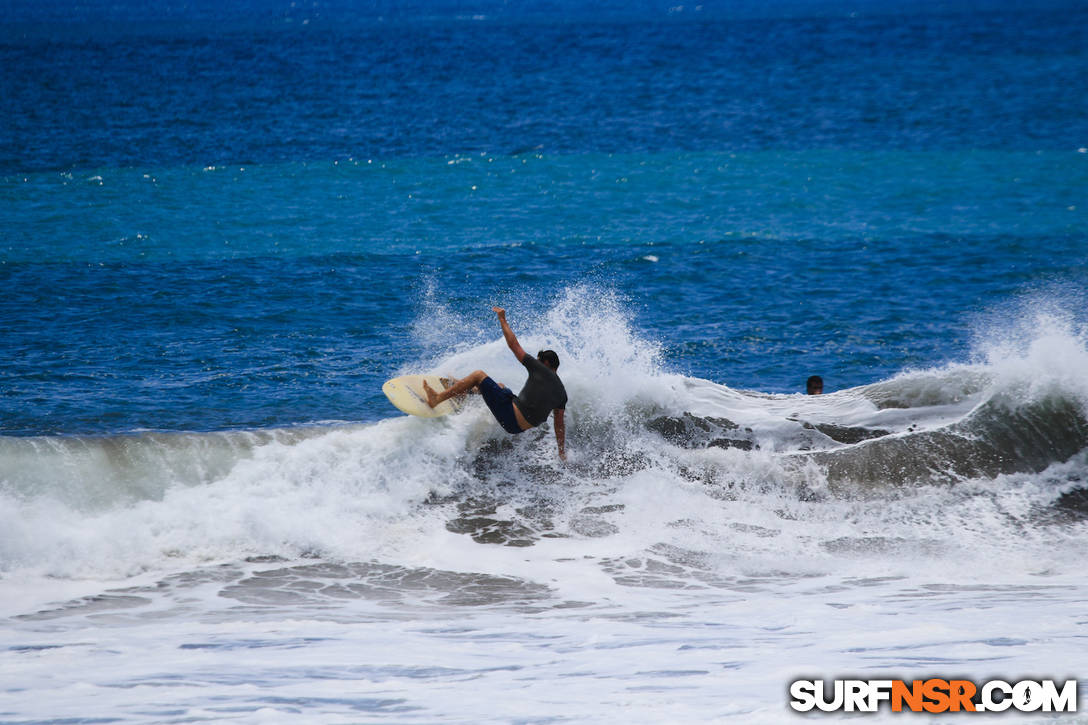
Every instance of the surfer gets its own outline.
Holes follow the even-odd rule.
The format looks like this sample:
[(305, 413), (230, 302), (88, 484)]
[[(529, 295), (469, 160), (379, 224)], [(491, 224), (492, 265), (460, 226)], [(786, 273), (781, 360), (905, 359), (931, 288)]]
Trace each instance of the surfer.
[(550, 413), (554, 413), (554, 429), (560, 459), (565, 461), (565, 423), (564, 418), (567, 393), (557, 373), (559, 357), (553, 350), (540, 350), (535, 358), (524, 351), (508, 323), (503, 308), (493, 307), (493, 311), (497, 314), (506, 343), (517, 359), (527, 369), (529, 376), (520, 393), (516, 395), (503, 385), (494, 381), (481, 369), (455, 382), (442, 392), (437, 392), (424, 381), (423, 385), (429, 406), (433, 408), (442, 402), (477, 388), (491, 411), (504, 430), (514, 435), (537, 426), (546, 421)]
[(806, 382), (806, 390), (808, 395), (819, 395), (823, 393), (823, 378), (817, 375), (813, 375), (808, 378)]

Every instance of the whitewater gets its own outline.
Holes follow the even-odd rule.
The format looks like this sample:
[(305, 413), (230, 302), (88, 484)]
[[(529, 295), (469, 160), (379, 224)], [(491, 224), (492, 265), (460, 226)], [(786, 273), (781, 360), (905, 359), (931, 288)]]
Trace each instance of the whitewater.
[[(522, 344), (559, 350), (568, 393), (568, 464), (558, 463), (549, 425), (515, 438), (504, 435), (478, 399), (456, 415), (434, 420), (401, 416), (391, 407), (377, 423), (335, 423), (268, 429), (0, 438), (0, 713), (5, 721), (276, 722), (296, 717), (310, 722), (616, 722), (780, 722), (789, 718), (787, 684), (798, 678), (968, 676), (972, 679), (1075, 678), (1083, 668), (1087, 589), (1081, 569), (1088, 545), (1088, 337), (1076, 317), (1057, 306), (1031, 305), (1009, 330), (978, 330), (973, 359), (818, 396), (767, 394), (670, 371), (657, 344), (636, 332), (628, 308), (609, 291), (575, 286), (538, 314), (522, 317)], [(398, 372), (460, 373), (478, 367), (516, 386), (524, 373), (490, 329), (463, 343), (439, 346)], [(450, 309), (430, 308), (413, 332), (437, 343), (465, 329)]]

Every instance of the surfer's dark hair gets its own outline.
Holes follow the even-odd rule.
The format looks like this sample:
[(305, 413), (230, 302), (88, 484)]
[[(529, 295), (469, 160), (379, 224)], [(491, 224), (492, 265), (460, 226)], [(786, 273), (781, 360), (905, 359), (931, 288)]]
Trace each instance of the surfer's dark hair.
[(537, 359), (552, 368), (556, 370), (559, 366), (559, 356), (552, 350), (542, 350), (537, 353)]

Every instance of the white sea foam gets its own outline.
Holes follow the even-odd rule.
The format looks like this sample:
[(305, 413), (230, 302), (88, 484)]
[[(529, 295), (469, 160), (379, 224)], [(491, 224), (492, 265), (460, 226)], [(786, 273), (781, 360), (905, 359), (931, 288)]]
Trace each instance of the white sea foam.
[[(480, 444), (503, 438), (478, 400), (461, 415), (440, 422), (397, 417), (374, 425), (253, 434), (155, 435), (83, 440), (6, 440), (1, 561), (5, 572), (28, 568), (59, 577), (123, 576), (142, 571), (264, 555), (290, 558), (313, 554), (345, 561), (371, 559), (396, 550), (415, 551), (449, 513), (422, 505), (430, 496), (492, 489), (474, 475), (472, 461)], [(817, 398), (744, 394), (719, 385), (660, 372), (656, 347), (636, 338), (613, 300), (596, 298), (591, 307), (582, 292), (561, 300), (522, 338), (527, 345), (560, 349), (571, 398), (571, 468), (556, 467), (547, 436), (516, 441), (508, 456), (526, 466), (544, 466), (556, 471), (561, 483), (545, 484), (511, 467), (511, 508), (542, 494), (566, 526), (586, 525), (579, 507), (622, 506), (622, 511), (596, 517), (601, 529), (637, 538), (645, 548), (663, 542), (697, 549), (760, 547), (761, 539), (776, 539), (768, 549), (795, 563), (816, 544), (854, 534), (900, 537), (905, 548), (940, 533), (941, 505), (921, 502), (961, 503), (961, 494), (940, 490), (913, 495), (895, 492), (899, 501), (871, 511), (871, 502), (798, 501), (796, 485), (826, 490), (819, 467), (790, 468), (775, 454), (813, 445), (799, 421), (897, 429), (936, 429), (971, 410), (988, 393), (968, 387), (961, 401), (912, 409), (879, 409), (860, 389)], [(759, 450), (681, 449), (639, 426), (651, 415), (686, 413), (727, 418), (750, 430)], [(1046, 381), (1067, 389), (1081, 380), (1061, 377), (1085, 348), (1068, 336), (1047, 329), (1025, 354), (990, 364), (991, 385), (1000, 384), (1010, 369), (1060, 366)], [(438, 366), (458, 371), (487, 366), (514, 385), (519, 371), (498, 340), (448, 355)], [(600, 467), (602, 425), (609, 444), (629, 458), (641, 457), (626, 476)], [(959, 379), (957, 369), (884, 383), (916, 390), (930, 387), (930, 378)], [(976, 545), (1002, 539), (1008, 528), (997, 519), (994, 532), (977, 537)], [(914, 513), (904, 522), (888, 521), (899, 505)], [(657, 491), (662, 500), (647, 510), (636, 502)], [(1054, 492), (1032, 491), (1034, 504), (1047, 505)], [(608, 537), (579, 546), (616, 549)], [(965, 535), (955, 518), (947, 524), (949, 536)], [(442, 567), (460, 568), (443, 556)], [(637, 541), (623, 544), (638, 552)]]
[[(992, 400), (1024, 404), (1046, 391), (1083, 403), (1088, 397), (1088, 354), (1080, 332), (1053, 320), (1035, 325), (1037, 335), (1016, 347), (994, 346), (983, 363), (905, 374), (886, 382), (818, 397), (750, 393), (662, 371), (658, 346), (635, 335), (621, 305), (607, 294), (583, 288), (571, 290), (518, 332), (526, 349), (556, 348), (571, 401), (568, 418), (572, 465), (559, 467), (548, 431), (508, 439), (495, 425), (481, 401), (473, 399), (462, 414), (438, 420), (396, 417), (371, 425), (210, 434), (143, 434), (110, 438), (0, 439), (0, 570), (10, 572), (27, 567), (55, 577), (122, 576), (135, 572), (270, 554), (289, 558), (312, 554), (346, 561), (373, 559), (388, 550), (409, 550), (450, 512), (422, 503), (436, 496), (494, 495), (497, 478), (479, 477), (477, 465), (502, 463), (512, 507), (542, 495), (557, 517), (577, 519), (580, 507), (622, 505), (622, 512), (599, 516), (604, 529), (637, 534), (646, 546), (668, 540), (658, 529), (688, 530), (688, 523), (709, 532), (706, 548), (726, 546), (734, 539), (757, 545), (760, 535), (780, 537), (770, 549), (781, 552), (787, 539), (797, 546), (786, 562), (816, 542), (837, 539), (844, 520), (871, 522), (867, 529), (910, 540), (912, 520), (897, 532), (887, 518), (900, 504), (932, 522), (913, 531), (916, 538), (932, 538), (945, 502), (961, 500), (961, 490), (981, 487), (1000, 499), (1009, 485), (1041, 507), (1050, 504), (1056, 492), (1036, 490), (1015, 476), (967, 481), (955, 491), (940, 488), (920, 494), (890, 489), (898, 501), (868, 512), (872, 502), (798, 501), (798, 488), (827, 492), (820, 464), (796, 465), (812, 449), (832, 451), (849, 448), (816, 430), (823, 423), (902, 436), (943, 430)], [(646, 422), (685, 415), (731, 421), (752, 450), (677, 445)], [(481, 368), (515, 388), (524, 375), (499, 338), (441, 356), (433, 369), (454, 375)], [(631, 490), (662, 491), (657, 520), (635, 519)], [(477, 460), (478, 450), (489, 442), (512, 442), (510, 450)], [(802, 521), (790, 539), (791, 522), (774, 512), (785, 508)], [(995, 520), (995, 531), (977, 540), (1001, 539), (1008, 527)], [(684, 544), (699, 550), (698, 535), (683, 534)], [(749, 507), (742, 521), (728, 518), (742, 504)], [(955, 536), (961, 524), (951, 521), (949, 536)]]

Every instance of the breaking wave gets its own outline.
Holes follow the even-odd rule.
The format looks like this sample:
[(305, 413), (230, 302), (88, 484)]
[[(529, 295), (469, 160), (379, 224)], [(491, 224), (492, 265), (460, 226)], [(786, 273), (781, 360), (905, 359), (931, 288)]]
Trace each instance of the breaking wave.
[[(479, 400), (447, 419), (427, 420), (395, 415), (372, 424), (208, 433), (140, 433), (98, 437), (0, 438), (0, 574), (31, 572), (57, 577), (118, 576), (254, 557), (316, 557), (339, 562), (377, 562), (509, 574), (509, 565), (481, 557), (479, 543), (591, 556), (614, 581), (652, 586), (670, 580), (702, 586), (739, 573), (828, 566), (827, 561), (904, 553), (934, 557), (949, 549), (978, 551), (980, 561), (995, 548), (1037, 557), (1060, 540), (1082, 540), (1088, 497), (1088, 348), (1083, 331), (1068, 319), (1047, 315), (1027, 322), (1035, 332), (1012, 345), (992, 345), (976, 362), (902, 373), (890, 379), (821, 396), (771, 395), (671, 373), (662, 366), (659, 347), (636, 334), (620, 303), (596, 291), (575, 288), (523, 328), (524, 347), (558, 349), (571, 402), (568, 412), (569, 462), (559, 464), (549, 425), (515, 438), (504, 435)], [(461, 348), (425, 366), (445, 374), (480, 368), (516, 387), (522, 374), (500, 338)]]

